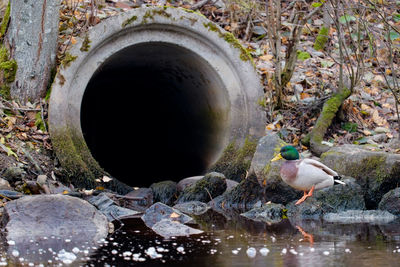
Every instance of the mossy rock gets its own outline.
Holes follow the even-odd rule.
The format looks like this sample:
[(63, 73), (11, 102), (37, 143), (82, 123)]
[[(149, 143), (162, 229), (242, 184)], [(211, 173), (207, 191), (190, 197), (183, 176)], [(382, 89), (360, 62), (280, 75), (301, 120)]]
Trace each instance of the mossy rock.
[(250, 210), (258, 201), (264, 201), (263, 192), (263, 188), (259, 184), (255, 176), (251, 175), (242, 181), (235, 187), (231, 190), (226, 192), (212, 203), (213, 208), (220, 209), (230, 208), (239, 209), (246, 211)]
[(325, 164), (339, 173), (339, 174), (354, 177), (363, 190), (367, 209), (376, 209), (383, 195), (392, 189), (398, 186), (400, 182), (400, 155), (396, 154), (388, 153), (381, 151), (371, 151), (366, 149), (361, 146), (351, 145), (344, 145), (342, 146), (333, 148), (321, 155), (321, 161)]
[(173, 205), (177, 198), (178, 191), (177, 190), (177, 183), (172, 181), (161, 181), (163, 182), (153, 183), (150, 187), (153, 192), (153, 196), (154, 202), (160, 202), (167, 205)]
[(315, 191), (312, 197), (307, 198), (304, 202), (299, 205), (294, 204), (298, 201), (296, 200), (287, 205), (287, 216), (297, 219), (321, 219), (325, 213), (336, 213), (349, 210), (365, 210), (365, 204), (361, 186), (356, 183), (355, 179), (349, 177), (343, 180), (347, 184), (345, 185), (338, 184), (330, 187)]
[(250, 167), (253, 156), (256, 149), (257, 143), (255, 140), (251, 140), (250, 138), (246, 138), (244, 143), (242, 146), (238, 146), (235, 142), (230, 143), (225, 149), (222, 155), (218, 161), (207, 171), (211, 172), (215, 172), (224, 173), (225, 177), (231, 180), (239, 182), (245, 178)]
[(177, 203), (181, 203), (185, 202), (192, 201), (208, 202), (214, 198), (224, 193), (227, 187), (226, 183), (226, 179), (224, 175), (220, 173), (212, 172), (207, 174), (201, 179), (194, 184), (190, 186), (185, 188), (179, 197)]
[(400, 216), (400, 187), (394, 188), (396, 189), (391, 190), (385, 194), (379, 204), (378, 208), (381, 210), (385, 210), (395, 215)]

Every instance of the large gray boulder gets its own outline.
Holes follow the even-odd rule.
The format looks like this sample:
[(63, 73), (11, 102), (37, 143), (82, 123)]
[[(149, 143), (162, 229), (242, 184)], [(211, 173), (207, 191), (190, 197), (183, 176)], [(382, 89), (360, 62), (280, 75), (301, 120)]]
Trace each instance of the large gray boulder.
[(378, 206), (379, 210), (385, 210), (395, 215), (400, 216), (400, 187), (397, 188), (392, 190), (391, 190), (384, 195)]
[(249, 172), (255, 174), (259, 183), (265, 188), (265, 193), (266, 201), (270, 201), (274, 203), (279, 203), (286, 204), (296, 199), (300, 198), (302, 193), (290, 187), (290, 186), (283, 182), (280, 176), (280, 168), (283, 160), (272, 162), (270, 161), (275, 155), (279, 153), (282, 146), (287, 145), (276, 133), (269, 133), (260, 139), (257, 145), (255, 153), (252, 160)]
[(33, 196), (26, 196), (19, 199), (8, 202), (4, 209), (1, 223), (5, 237), (10, 245), (8, 249), (12, 252), (14, 250), (19, 252), (19, 257), (25, 258), (25, 260), (34, 262), (41, 257), (38, 253), (31, 253), (39, 248), (46, 252), (48, 247), (55, 251), (70, 251), (75, 247), (80, 247), (84, 244), (89, 247), (98, 245), (98, 242), (107, 236), (109, 228), (109, 224), (106, 217), (102, 214), (93, 206), (87, 202), (81, 199), (69, 196), (61, 195), (37, 195)]
[(362, 148), (364, 147), (353, 145), (344, 145), (339, 147), (335, 147), (326, 152), (321, 155), (321, 161), (328, 166), (336, 171), (340, 174), (353, 177), (356, 179), (357, 183), (361, 185), (363, 189), (367, 208), (372, 209), (377, 208), (379, 202), (384, 194), (398, 185), (400, 181), (400, 155), (379, 151), (373, 151)]

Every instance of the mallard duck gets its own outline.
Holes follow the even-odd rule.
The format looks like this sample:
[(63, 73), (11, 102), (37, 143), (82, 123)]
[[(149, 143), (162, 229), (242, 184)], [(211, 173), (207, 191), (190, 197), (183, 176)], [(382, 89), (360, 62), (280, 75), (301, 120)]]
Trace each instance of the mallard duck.
[(279, 154), (270, 161), (275, 161), (283, 158), (287, 160), (281, 165), (280, 173), (282, 180), (290, 186), (298, 190), (304, 191), (304, 196), (295, 203), (297, 205), (305, 201), (306, 197), (311, 197), (314, 191), (331, 186), (335, 184), (346, 184), (339, 180), (341, 178), (338, 173), (328, 167), (320, 162), (312, 159), (299, 159), (299, 154), (295, 147), (288, 145), (282, 147)]

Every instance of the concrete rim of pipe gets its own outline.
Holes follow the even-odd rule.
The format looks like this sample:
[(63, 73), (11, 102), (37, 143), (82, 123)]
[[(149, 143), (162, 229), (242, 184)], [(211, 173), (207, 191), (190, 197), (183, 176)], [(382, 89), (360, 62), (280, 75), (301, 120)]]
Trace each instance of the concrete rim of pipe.
[[(96, 103), (91, 103), (90, 108), (83, 107), (85, 95), (93, 80), (99, 87), (105, 80), (101, 79), (108, 74), (107, 69), (132, 67), (132, 73), (137, 73), (143, 66), (154, 72), (171, 71), (164, 80), (158, 80), (159, 84), (173, 80), (172, 86), (178, 87), (178, 91), (192, 90), (194, 96), (187, 94), (175, 102), (185, 107), (176, 109), (177, 115), (185, 109), (189, 110), (188, 114), (195, 116), (193, 120), (204, 120), (208, 123), (191, 125), (202, 131), (212, 129), (212, 137), (206, 133), (193, 133), (192, 138), (198, 138), (200, 145), (196, 146), (194, 139), (193, 147), (205, 154), (201, 160), (205, 168), (216, 162), (227, 145), (233, 142), (242, 145), (247, 137), (261, 137), (264, 133), (264, 113), (258, 103), (263, 96), (263, 92), (259, 78), (248, 53), (231, 34), (226, 32), (200, 14), (179, 8), (154, 7), (135, 9), (110, 18), (95, 26), (68, 51), (52, 86), (49, 113), (49, 130), (56, 154), (61, 164), (76, 185), (89, 188), (96, 185), (95, 179), (109, 174), (131, 186), (136, 186), (134, 177), (120, 179), (112, 170), (104, 168), (94, 156), (90, 148), (97, 149), (101, 154), (101, 149), (109, 139), (95, 146), (86, 142), (87, 138), (83, 132), (82, 120), (91, 121), (82, 114), (82, 109), (96, 109)], [(132, 94), (121, 98), (136, 98)], [(121, 83), (119, 87), (133, 84)], [(178, 73), (179, 78), (173, 77), (173, 73)], [(133, 68), (130, 62), (138, 62)], [(140, 79), (140, 73), (134, 79)], [(167, 94), (172, 95), (172, 88)], [(104, 92), (99, 89), (97, 94)], [(184, 146), (192, 147), (190, 143)], [(203, 145), (210, 148), (203, 149)], [(109, 158), (119, 156), (115, 154)], [(107, 154), (101, 156), (107, 158)]]

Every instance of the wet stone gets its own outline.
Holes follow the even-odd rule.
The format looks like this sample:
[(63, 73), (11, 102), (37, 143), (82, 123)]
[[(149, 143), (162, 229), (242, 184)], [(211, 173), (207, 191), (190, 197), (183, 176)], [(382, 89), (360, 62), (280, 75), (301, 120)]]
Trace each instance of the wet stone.
[(137, 210), (144, 211), (144, 208), (150, 207), (153, 203), (153, 191), (149, 188), (139, 188), (132, 191), (131, 191), (125, 195), (126, 197), (141, 198), (143, 199), (141, 200), (132, 201), (127, 207), (133, 209)]
[(388, 223), (396, 219), (396, 216), (392, 214), (387, 211), (375, 210), (350, 210), (337, 213), (329, 213), (324, 215), (323, 218), (326, 221), (330, 222), (349, 223), (373, 223), (377, 224), (384, 223), (382, 224)]
[(178, 236), (187, 236), (195, 234), (199, 234), (203, 233), (203, 231), (190, 227), (176, 221), (173, 221), (169, 219), (162, 219), (156, 223), (151, 227), (153, 231), (162, 236), (165, 238), (169, 238), (173, 236), (175, 237)]
[(109, 221), (118, 220), (125, 218), (134, 216), (140, 214), (141, 214), (141, 212), (133, 210), (118, 206), (115, 202), (104, 193), (98, 194), (100, 195), (90, 197), (88, 200), (89, 202), (99, 209), (99, 211), (105, 215)]
[(263, 206), (256, 208), (253, 209), (247, 212), (241, 214), (241, 216), (243, 216), (249, 219), (256, 221), (258, 221), (270, 223), (277, 223), (281, 221), (284, 215), (284, 211), (285, 207), (281, 204), (269, 203), (268, 204), (264, 204)]
[(209, 208), (210, 210), (210, 206), (205, 203), (198, 201), (191, 201), (189, 202), (188, 202), (177, 204), (174, 207), (174, 208), (179, 210), (184, 213), (191, 215), (200, 215), (208, 211)]
[(10, 256), (12, 251), (19, 251), (19, 256), (32, 261), (40, 260), (40, 255), (27, 252), (38, 249), (38, 243), (43, 249), (51, 248), (55, 251), (59, 251), (63, 249), (71, 251), (73, 247), (85, 244), (92, 246), (107, 236), (108, 232), (108, 222), (105, 216), (99, 212), (96, 208), (87, 202), (81, 199), (73, 197), (61, 195), (37, 195), (33, 196), (25, 196), (19, 199), (8, 202), (4, 210), (1, 224), (8, 242), (13, 245), (9, 247)]
[(141, 217), (145, 224), (150, 228), (151, 228), (158, 222), (164, 219), (167, 219), (185, 224), (193, 221), (192, 218), (176, 209), (170, 207), (162, 203), (158, 202), (157, 202), (147, 209), (143, 216)]

